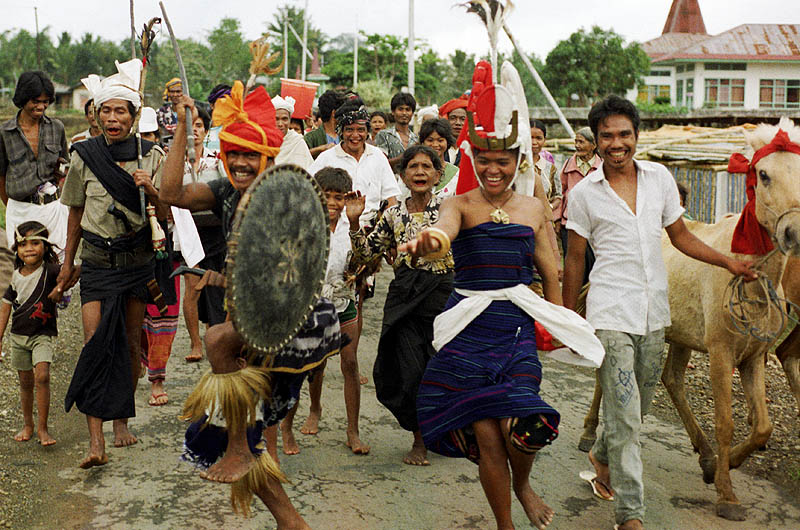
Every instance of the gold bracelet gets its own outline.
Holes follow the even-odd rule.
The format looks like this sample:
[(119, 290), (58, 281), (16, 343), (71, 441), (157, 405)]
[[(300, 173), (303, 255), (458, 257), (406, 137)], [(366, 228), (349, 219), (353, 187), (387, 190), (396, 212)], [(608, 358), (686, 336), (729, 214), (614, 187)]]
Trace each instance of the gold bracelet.
[(440, 229), (431, 226), (427, 231), (431, 238), (439, 242), (440, 249), (430, 253), (429, 253), (424, 256), (427, 260), (433, 260), (440, 259), (446, 256), (450, 250), (451, 246), (451, 242), (447, 233)]

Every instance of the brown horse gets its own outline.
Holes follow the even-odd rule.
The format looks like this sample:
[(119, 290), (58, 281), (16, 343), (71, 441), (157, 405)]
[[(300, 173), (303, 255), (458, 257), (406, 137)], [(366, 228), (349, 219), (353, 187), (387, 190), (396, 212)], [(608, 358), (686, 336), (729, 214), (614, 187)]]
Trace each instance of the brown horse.
[[(705, 482), (715, 483), (718, 494), (716, 514), (726, 519), (744, 520), (747, 515), (734, 494), (730, 478), (730, 469), (736, 468), (757, 448), (765, 445), (772, 431), (766, 408), (764, 373), (764, 360), (770, 344), (740, 333), (731, 325), (724, 298), (731, 275), (725, 270), (700, 263), (679, 253), (665, 236), (661, 242), (670, 285), (670, 304), (673, 322), (666, 335), (670, 348), (662, 378), (697, 453)], [(756, 215), (760, 224), (772, 235), (778, 246), (792, 256), (800, 255), (800, 155), (787, 152), (775, 152), (757, 162)], [(685, 371), (692, 350), (708, 352), (715, 410), (715, 429), (719, 452), (716, 456), (686, 400), (684, 383)], [(775, 252), (760, 267), (761, 273), (775, 285), (783, 285), (789, 300), (800, 303), (800, 260), (791, 260), (792, 274), (784, 275), (788, 255)], [(733, 425), (731, 406), (732, 371), (738, 367), (751, 416), (751, 434), (745, 441), (731, 448)], [(729, 254), (731, 238), (739, 216), (729, 216), (712, 225), (688, 222), (689, 229), (702, 240), (718, 250)], [(795, 396), (800, 404), (800, 331), (796, 330), (777, 349)], [(787, 132), (793, 142), (800, 144), (800, 129), (784, 118), (778, 126), (761, 125), (754, 131), (745, 133), (746, 139), (754, 151), (769, 143), (780, 128)], [(588, 451), (594, 441), (601, 395), (600, 388), (596, 383), (592, 406), (585, 420), (579, 449)], [(770, 321), (760, 332), (778, 334), (781, 330), (779, 321)], [(745, 285), (745, 293), (752, 298), (763, 297), (756, 285)], [(742, 260), (753, 257), (738, 255)]]

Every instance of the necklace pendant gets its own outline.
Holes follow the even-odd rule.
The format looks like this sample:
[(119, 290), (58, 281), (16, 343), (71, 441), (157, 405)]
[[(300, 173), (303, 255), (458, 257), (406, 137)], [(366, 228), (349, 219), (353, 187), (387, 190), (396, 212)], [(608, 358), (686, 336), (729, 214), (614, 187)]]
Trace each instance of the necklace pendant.
[(493, 222), (499, 224), (510, 224), (510, 217), (502, 208), (498, 208), (491, 212), (490, 217)]

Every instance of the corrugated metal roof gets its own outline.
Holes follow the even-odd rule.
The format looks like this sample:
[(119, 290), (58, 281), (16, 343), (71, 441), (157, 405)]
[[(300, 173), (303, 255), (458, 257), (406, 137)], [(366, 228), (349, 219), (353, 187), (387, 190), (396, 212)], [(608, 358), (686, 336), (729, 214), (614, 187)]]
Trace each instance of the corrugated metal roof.
[(677, 33), (666, 33), (654, 39), (644, 42), (642, 45), (643, 50), (647, 53), (650, 58), (654, 60), (695, 44), (711, 38), (709, 35), (703, 34)]
[(679, 59), (708, 59), (772, 61), (783, 60), (800, 61), (800, 24), (743, 24), (720, 34), (672, 51), (666, 55), (654, 58), (653, 62), (660, 62)]

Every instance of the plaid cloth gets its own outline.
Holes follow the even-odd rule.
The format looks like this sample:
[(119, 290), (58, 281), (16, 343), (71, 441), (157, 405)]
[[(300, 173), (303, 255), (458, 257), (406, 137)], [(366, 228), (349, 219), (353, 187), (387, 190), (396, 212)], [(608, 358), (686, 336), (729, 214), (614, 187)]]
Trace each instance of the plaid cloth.
[(18, 124), (19, 112), (16, 117), (11, 119), (0, 125), (0, 176), (6, 176), (6, 194), (13, 199), (23, 201), (32, 195), (41, 184), (55, 180), (53, 173), (58, 169), (58, 157), (68, 160), (68, 152), (64, 126), (61, 121), (44, 116), (40, 123), (38, 157), (34, 157), (33, 151)]
[[(394, 127), (382, 130), (375, 136), (375, 146), (381, 149), (387, 157), (391, 159), (399, 157), (404, 153), (405, 149), (399, 134)], [(414, 131), (409, 129), (409, 138), (408, 147), (419, 142), (418, 136)]]
[(177, 116), (173, 110), (171, 103), (166, 103), (156, 111), (158, 125), (169, 135), (172, 135), (177, 127)]

